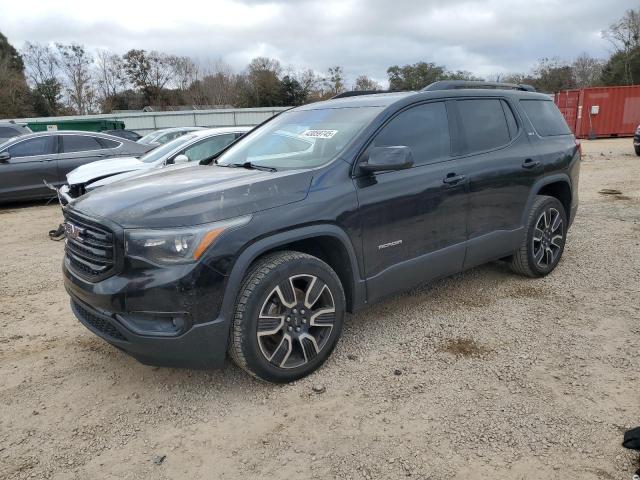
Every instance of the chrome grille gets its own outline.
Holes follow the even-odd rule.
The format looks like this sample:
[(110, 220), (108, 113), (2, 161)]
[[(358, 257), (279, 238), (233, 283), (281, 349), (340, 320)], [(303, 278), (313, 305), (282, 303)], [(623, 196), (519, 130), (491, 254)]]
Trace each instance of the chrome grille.
[(65, 211), (65, 252), (69, 265), (73, 272), (86, 279), (96, 281), (107, 277), (113, 272), (115, 265), (115, 243), (113, 233), (105, 227)]

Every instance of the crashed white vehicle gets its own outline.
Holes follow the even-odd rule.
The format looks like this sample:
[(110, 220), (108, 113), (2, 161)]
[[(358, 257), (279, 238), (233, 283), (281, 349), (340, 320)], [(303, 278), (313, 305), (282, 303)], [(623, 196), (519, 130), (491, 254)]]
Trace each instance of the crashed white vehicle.
[(184, 164), (185, 166), (196, 165), (201, 161), (216, 154), (249, 131), (253, 127), (220, 127), (190, 132), (163, 145), (149, 152), (138, 158), (130, 157), (111, 158), (97, 161), (80, 166), (67, 174), (67, 184), (61, 187), (59, 191), (61, 202), (67, 203), (93, 189), (141, 174), (146, 171), (172, 165)]

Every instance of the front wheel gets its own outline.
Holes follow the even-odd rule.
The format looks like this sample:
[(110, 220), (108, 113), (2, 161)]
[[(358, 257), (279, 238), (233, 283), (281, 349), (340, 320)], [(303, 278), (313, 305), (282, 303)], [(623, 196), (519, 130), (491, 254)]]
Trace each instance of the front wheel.
[(634, 144), (634, 149), (637, 156), (640, 156), (640, 146), (635, 146)]
[(561, 202), (554, 197), (539, 195), (535, 200), (528, 215), (525, 234), (519, 249), (512, 257), (510, 265), (513, 271), (519, 274), (530, 277), (539, 277), (547, 275), (554, 270), (560, 260), (564, 249), (568, 224), (565, 210)]
[(283, 251), (268, 255), (257, 261), (247, 274), (238, 296), (230, 338), (229, 353), (236, 364), (251, 374), (263, 380), (278, 383), (290, 382), (306, 376), (321, 366), (333, 350), (341, 333), (345, 309), (345, 296), (339, 277), (326, 263), (311, 255), (292, 251)]

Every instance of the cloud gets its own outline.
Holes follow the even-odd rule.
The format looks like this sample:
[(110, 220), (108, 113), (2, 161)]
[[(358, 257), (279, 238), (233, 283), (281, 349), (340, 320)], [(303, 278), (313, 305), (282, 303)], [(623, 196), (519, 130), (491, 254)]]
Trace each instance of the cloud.
[(3, 32), (18, 48), (25, 42), (79, 42), (90, 48), (106, 48), (121, 54), (134, 47), (192, 56), (203, 62), (221, 59), (229, 63), (237, 70), (242, 70), (253, 56), (263, 55), (276, 57), (285, 65), (322, 71), (333, 65), (341, 65), (351, 80), (363, 72), (380, 81), (386, 80), (386, 70), (389, 65), (432, 61), (456, 70), (468, 70), (481, 76), (501, 72), (527, 71), (542, 57), (572, 58), (584, 51), (596, 56), (607, 56), (609, 46), (599, 33), (637, 2), (630, 0), (617, 0), (613, 9), (612, 3), (599, 0), (485, 0), (222, 0), (173, 3), (166, 7), (159, 3), (112, 0), (107, 8), (88, 8), (85, 0), (59, 0), (55, 2), (33, 2), (27, 10), (14, 2), (4, 2), (0, 7), (0, 18), (12, 20), (2, 27)]

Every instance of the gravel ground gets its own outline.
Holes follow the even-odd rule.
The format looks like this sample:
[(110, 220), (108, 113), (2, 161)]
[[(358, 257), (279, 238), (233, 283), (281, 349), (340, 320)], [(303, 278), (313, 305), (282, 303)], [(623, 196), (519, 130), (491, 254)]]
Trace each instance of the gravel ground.
[[(629, 479), (640, 464), (638, 456), (621, 448), (623, 430), (640, 423), (640, 160), (633, 155), (630, 139), (585, 142), (580, 188), (581, 204), (560, 266), (547, 278), (534, 280), (517, 277), (499, 263), (484, 266), (396, 297), (349, 317), (341, 342), (325, 366), (309, 378), (290, 385), (276, 386), (255, 381), (231, 364), (215, 372), (147, 368), (92, 335), (71, 314), (61, 281), (60, 266), (63, 244), (49, 241), (45, 233), (61, 220), (57, 205), (14, 205), (0, 209), (2, 255), (0, 281), (0, 478), (107, 479), (191, 478), (232, 479), (264, 478), (357, 479), (383, 478), (452, 479)], [(620, 189), (621, 195), (599, 195), (602, 188)]]

